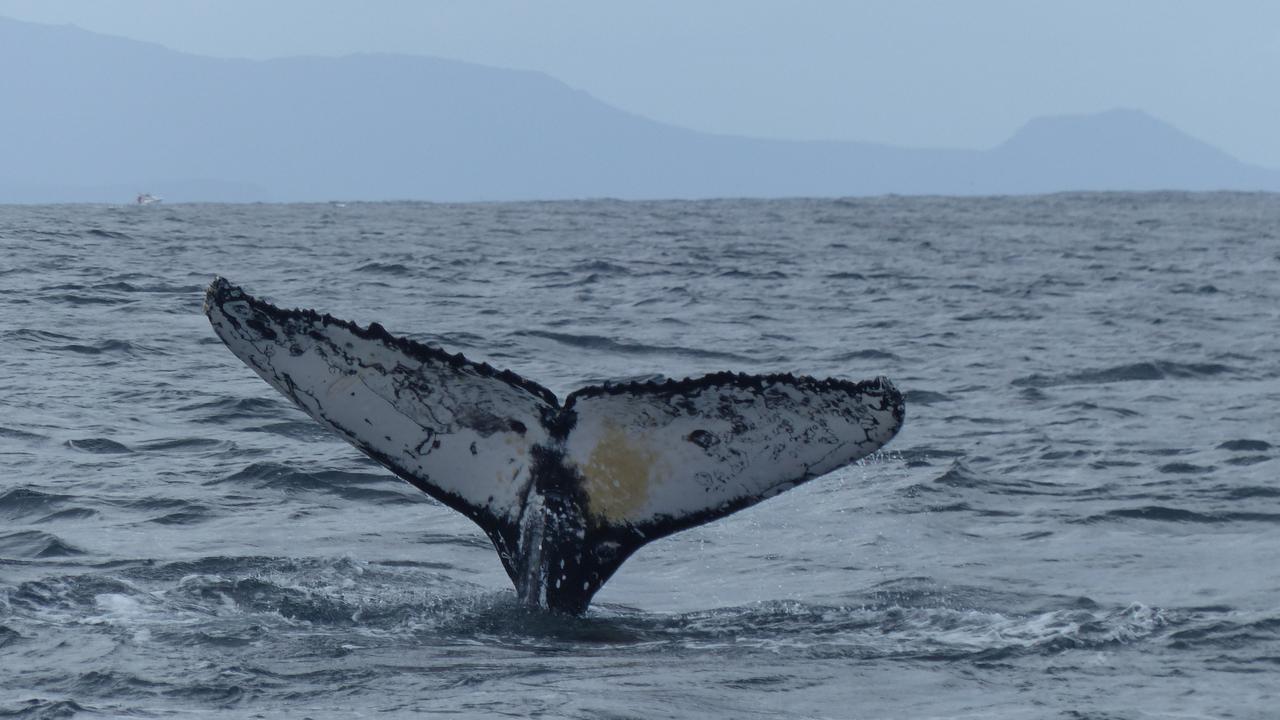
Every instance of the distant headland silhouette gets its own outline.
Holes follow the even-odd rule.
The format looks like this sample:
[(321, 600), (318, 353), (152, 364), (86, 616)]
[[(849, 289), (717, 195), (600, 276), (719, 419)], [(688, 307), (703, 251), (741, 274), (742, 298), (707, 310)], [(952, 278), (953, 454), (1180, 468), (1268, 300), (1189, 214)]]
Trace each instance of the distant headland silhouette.
[(474, 201), (613, 197), (631, 199), (734, 197), (850, 196), (890, 194), (1005, 194), (1116, 190), (1280, 190), (1280, 171), (1248, 165), (1138, 110), (1122, 109), (1087, 115), (1033, 119), (1006, 142), (990, 150), (911, 149), (869, 143), (768, 140), (710, 134), (662, 124), (609, 106), (546, 75), (417, 56), (363, 54), (337, 58), (303, 57), (260, 61), (207, 58), (66, 26), (33, 24), (0, 18), (0, 159), (0, 202), (130, 202), (140, 191), (162, 195), (167, 202), (378, 200)]

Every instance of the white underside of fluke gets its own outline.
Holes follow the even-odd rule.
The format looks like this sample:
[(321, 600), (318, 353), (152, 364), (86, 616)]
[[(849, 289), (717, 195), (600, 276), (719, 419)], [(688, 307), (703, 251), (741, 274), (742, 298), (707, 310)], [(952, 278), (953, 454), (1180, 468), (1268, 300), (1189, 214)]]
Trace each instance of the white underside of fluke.
[(578, 420), (567, 440), (566, 460), (585, 477), (589, 515), (611, 524), (642, 525), (731, 505), (748, 498), (768, 498), (806, 479), (821, 475), (874, 452), (892, 437), (900, 425), (882, 394), (869, 390), (854, 395), (815, 383), (797, 383), (792, 377), (745, 384), (739, 380), (702, 384), (670, 392), (602, 394), (576, 398), (572, 405)]
[[(517, 519), (529, 481), (529, 448), (548, 439), (539, 415), (546, 402), (524, 390), (466, 368), (421, 361), (380, 340), (362, 338), (342, 326), (304, 323), (302, 328), (256, 311), (247, 301), (234, 301), (208, 309), (212, 324), (229, 348), (269, 383), (323, 425), (358, 446), (395, 461), (399, 468), (472, 506), (482, 507), (513, 522)], [(523, 434), (512, 428), (514, 422), (524, 429)]]

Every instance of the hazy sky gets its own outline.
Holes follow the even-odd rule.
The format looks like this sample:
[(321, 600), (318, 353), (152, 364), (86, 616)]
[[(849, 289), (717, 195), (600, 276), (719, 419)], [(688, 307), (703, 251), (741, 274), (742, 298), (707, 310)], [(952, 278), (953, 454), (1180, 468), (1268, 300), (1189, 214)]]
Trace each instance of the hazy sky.
[(473, 0), (0, 0), (0, 15), (37, 22), (72, 23), (94, 31), (156, 42), (180, 50), (207, 55), (263, 58), (303, 54), (335, 55), (366, 51), (422, 54), (545, 72), (612, 104), (654, 119), (707, 131), (779, 138), (869, 140), (901, 145), (982, 148), (997, 144), (1032, 116), (1135, 107), (1146, 111), (1249, 162), (1280, 168), (1280, 1), (1075, 0), (1069, 1), (1003, 0), (858, 2), (827, 0), (755, 1), (646, 0), (642, 2)]

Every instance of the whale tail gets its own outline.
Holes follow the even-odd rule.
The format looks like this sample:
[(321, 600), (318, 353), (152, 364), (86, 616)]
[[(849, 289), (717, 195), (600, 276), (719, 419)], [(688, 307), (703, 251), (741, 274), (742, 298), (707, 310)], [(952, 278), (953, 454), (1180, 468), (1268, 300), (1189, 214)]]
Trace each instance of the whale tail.
[(219, 277), (207, 289), (205, 311), (216, 333), (234, 354), (310, 416), (428, 495), (471, 518), (490, 538), (520, 596), (529, 603), (578, 614), (628, 556), (647, 542), (728, 515), (875, 452), (896, 434), (905, 418), (902, 396), (886, 378), (857, 382), (799, 376), (720, 373), (680, 381), (609, 384), (578, 389), (561, 402), (549, 389), (514, 374), (391, 334), (375, 322), (366, 328), (308, 310), (286, 310), (257, 299)]

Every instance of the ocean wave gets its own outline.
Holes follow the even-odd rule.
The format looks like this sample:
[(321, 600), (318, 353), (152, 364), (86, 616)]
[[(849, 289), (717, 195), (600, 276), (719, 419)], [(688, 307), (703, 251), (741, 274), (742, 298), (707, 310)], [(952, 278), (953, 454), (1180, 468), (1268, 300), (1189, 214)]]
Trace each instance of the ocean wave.
[(64, 521), (78, 521), (98, 516), (100, 513), (96, 510), (90, 508), (80, 507), (71, 507), (52, 512), (33, 521), (36, 523), (46, 523)]
[(133, 446), (136, 451), (153, 452), (193, 451), (220, 449), (226, 449), (232, 445), (227, 441), (204, 437), (183, 437), (179, 438), (164, 438), (138, 443)]
[(210, 556), (143, 564), (124, 569), (122, 575), (134, 581), (173, 582), (188, 576), (219, 576), (237, 573), (252, 574), (277, 571), (294, 572), (301, 568), (310, 568), (313, 561), (302, 559), (280, 558), (268, 556), (247, 556), (215, 555)]
[(1229, 500), (1244, 500), (1258, 498), (1280, 498), (1280, 487), (1266, 486), (1244, 486), (1240, 487), (1233, 487), (1220, 492), (1220, 497)]
[(1167, 632), (1174, 623), (1162, 610), (1138, 604), (1113, 609), (1074, 607), (1027, 614), (1016, 614), (972, 608), (883, 604), (835, 606), (788, 601), (769, 601), (754, 605), (666, 616), (620, 614), (595, 620), (597, 635), (621, 639), (651, 652), (669, 652), (671, 647), (708, 650), (722, 648), (736, 652), (799, 653), (816, 658), (895, 659), (938, 661), (992, 661), (1030, 655), (1055, 655), (1071, 650), (1091, 651), (1143, 642)]
[(215, 512), (206, 506), (191, 504), (188, 508), (180, 511), (168, 513), (148, 520), (146, 522), (163, 525), (179, 525), (186, 526), (195, 525), (207, 521), (215, 516)]
[(291, 414), (291, 409), (287, 402), (274, 396), (263, 396), (243, 397), (225, 396), (213, 400), (186, 405), (177, 409), (182, 412), (195, 413), (194, 423), (221, 424), (244, 419), (276, 419)]
[(1227, 450), (1242, 452), (1263, 452), (1269, 450), (1273, 447), (1270, 443), (1264, 441), (1248, 439), (1239, 439), (1224, 442), (1219, 444), (1216, 448)]
[(304, 493), (321, 492), (360, 502), (397, 504), (420, 502), (426, 497), (418, 491), (388, 475), (359, 473), (330, 470), (315, 472), (299, 471), (288, 466), (272, 462), (260, 462), (251, 464), (230, 475), (206, 482), (209, 486), (228, 484)]
[(94, 290), (105, 291), (112, 291), (128, 293), (149, 293), (162, 294), (189, 295), (202, 292), (204, 288), (199, 285), (183, 285), (160, 281), (147, 284), (136, 284), (120, 280), (114, 280), (89, 286)]
[(108, 438), (96, 438), (71, 439), (65, 443), (66, 447), (84, 452), (99, 454), (126, 454), (134, 452), (128, 446)]
[[(134, 354), (135, 346), (129, 341), (113, 339), (107, 339), (94, 344), (82, 344), (76, 343), (51, 347), (50, 351), (67, 352), (89, 355), (100, 355), (106, 353)], [(150, 348), (145, 351), (151, 354), (164, 354), (156, 349)]]
[(571, 272), (582, 273), (587, 273), (610, 276), (622, 276), (630, 274), (630, 270), (624, 266), (604, 260), (596, 259), (591, 260), (586, 260), (575, 263), (569, 268)]
[(514, 333), (518, 335), (545, 338), (571, 347), (627, 355), (668, 355), (704, 359), (712, 359), (740, 363), (749, 363), (751, 359), (732, 353), (679, 346), (619, 342), (610, 338), (596, 335), (574, 334), (535, 330), (525, 330)]
[(947, 471), (933, 480), (932, 484), (954, 488), (979, 488), (988, 485), (988, 481), (970, 468), (967, 464), (960, 460), (955, 460)]
[(85, 235), (102, 238), (130, 240), (134, 238), (124, 232), (108, 230), (97, 228), (90, 228), (85, 231)]
[(1213, 613), (1206, 613), (1196, 625), (1171, 633), (1169, 637), (1171, 647), (1177, 650), (1209, 649), (1222, 650), (1235, 650), (1239, 648), (1280, 642), (1280, 617), (1247, 613), (1235, 612), (1228, 609), (1221, 609)]
[[(162, 594), (150, 596), (163, 604), (155, 610), (159, 616), (188, 613), (225, 619), (230, 609), (240, 616), (274, 617), (310, 627), (322, 626), (360, 628), (370, 631), (412, 632), (425, 624), (434, 625), (451, 616), (450, 608), (472, 604), (477, 589), (420, 566), (369, 565), (345, 559), (313, 558), (309, 559), (213, 557), (136, 569), (130, 574), (150, 580), (165, 579), (171, 584)], [(219, 627), (202, 626), (200, 630), (221, 632), (242, 626), (238, 623), (224, 623)]]
[(409, 276), (414, 273), (408, 266), (398, 263), (370, 262), (355, 268), (354, 272), (381, 274), (397, 276)]
[(1050, 599), (1053, 607), (1021, 613), (982, 607), (1012, 601), (980, 588), (943, 588), (924, 578), (902, 578), (882, 585), (855, 604), (830, 605), (783, 600), (675, 614), (649, 613), (604, 603), (582, 618), (549, 613), (521, 605), (511, 591), (483, 591), (440, 575), (411, 568), (371, 566), (349, 561), (214, 557), (160, 566), (140, 566), (129, 573), (152, 582), (166, 580), (164, 590), (148, 590), (122, 580), (92, 575), (63, 577), (21, 584), (11, 595), (15, 607), (41, 613), (86, 609), (102, 622), (149, 629), (159, 641), (238, 648), (284, 629), (278, 622), (292, 623), (312, 634), (325, 627), (420, 638), (459, 637), (489, 645), (521, 647), (631, 646), (638, 652), (668, 652), (672, 649), (797, 652), (807, 655), (940, 660), (979, 659), (1088, 650), (1141, 642), (1180, 624), (1160, 610), (1137, 604), (1109, 609), (1083, 598)]
[(1270, 455), (1246, 455), (1244, 456), (1238, 456), (1226, 459), (1225, 463), (1236, 466), (1246, 466), (1268, 461), (1274, 459)]
[(1211, 295), (1221, 292), (1217, 287), (1211, 284), (1205, 284), (1197, 285), (1190, 283), (1180, 283), (1170, 288), (1170, 292), (1174, 294), (1190, 294)]
[(52, 303), (63, 303), (74, 306), (111, 305), (122, 305), (136, 301), (126, 297), (113, 297), (101, 295), (90, 295), (72, 292), (70, 293), (63, 293), (47, 294), (39, 296), (41, 300)]
[(14, 330), (4, 331), (3, 336), (6, 341), (15, 342), (41, 342), (74, 341), (76, 337), (37, 328), (19, 328)]
[(730, 269), (719, 273), (716, 277), (732, 279), (763, 280), (785, 280), (790, 276), (780, 270), (756, 271), (752, 271), (737, 269)]
[(119, 503), (124, 507), (142, 510), (180, 510), (198, 507), (189, 500), (148, 494), (140, 497), (130, 496), (135, 498)]
[(1280, 513), (1233, 511), (1222, 511), (1202, 512), (1173, 507), (1154, 505), (1114, 509), (1098, 515), (1094, 515), (1074, 522), (1089, 523), (1120, 520), (1144, 520), (1166, 522), (1220, 524), (1235, 522), (1252, 522), (1275, 523), (1280, 522)]
[(584, 276), (572, 279), (567, 279), (562, 282), (545, 283), (535, 286), (541, 289), (558, 289), (589, 286), (600, 282), (603, 276), (598, 273), (590, 273)]
[(12, 519), (28, 516), (48, 513), (73, 499), (71, 495), (48, 493), (26, 487), (17, 487), (0, 493), (0, 516)]
[(1044, 375), (1036, 374), (1019, 378), (1012, 381), (1013, 386), (1041, 388), (1068, 385), (1082, 385), (1170, 379), (1192, 379), (1212, 377), (1239, 373), (1239, 368), (1217, 363), (1182, 363), (1167, 361), (1148, 361), (1058, 375)]
[(6, 438), (34, 442), (49, 440), (48, 436), (23, 430), (0, 426), (0, 438)]
[(1173, 474), (1184, 475), (1193, 474), (1197, 475), (1210, 473), (1217, 469), (1212, 466), (1204, 466), (1183, 462), (1175, 462), (1161, 465), (1156, 469), (1163, 474)]
[(53, 534), (34, 530), (24, 530), (0, 535), (0, 557), (19, 559), (38, 559), (72, 557), (86, 554), (86, 551), (67, 542)]
[(833, 362), (843, 362), (853, 360), (886, 360), (895, 361), (900, 360), (899, 356), (887, 351), (875, 349), (865, 349), (863, 350), (848, 351), (830, 357), (829, 360)]
[(1121, 417), (1132, 417), (1139, 416), (1142, 414), (1137, 411), (1121, 407), (1105, 406), (1098, 405), (1094, 403), (1085, 401), (1077, 401), (1060, 406), (1065, 409), (1077, 409), (1091, 412), (1101, 410), (1115, 415)]
[(1017, 321), (1022, 322), (1036, 322), (1044, 320), (1044, 315), (1030, 311), (1012, 312), (997, 310), (985, 310), (979, 312), (962, 314), (954, 317), (954, 321), (967, 323), (988, 321), (995, 322)]
[(302, 421), (286, 421), (245, 428), (245, 432), (253, 432), (266, 433), (301, 441), (330, 443), (335, 439), (335, 435), (316, 422), (309, 420)]
[[(0, 649), (18, 642), (22, 640), (23, 636), (19, 632), (4, 625), (0, 625)], [(0, 711), (0, 717), (4, 717), (3, 711)]]
[(8, 706), (0, 705), (0, 717), (13, 718), (20, 720), (56, 720), (72, 717), (77, 714), (87, 712), (87, 708), (70, 699), (56, 700), (41, 698), (34, 698)]
[(140, 698), (157, 696), (165, 684), (119, 670), (92, 670), (60, 681), (49, 683), (47, 689), (70, 694), (82, 699), (86, 697), (124, 698)]

